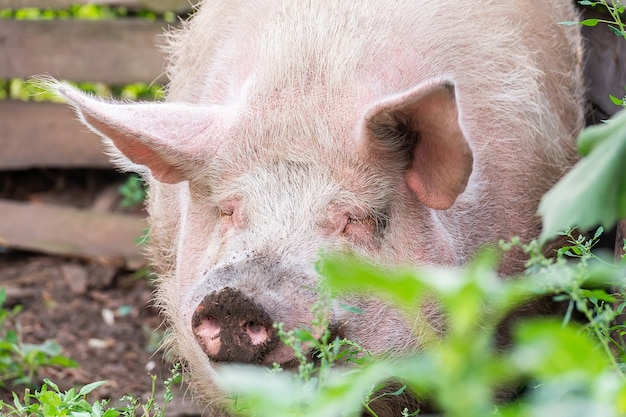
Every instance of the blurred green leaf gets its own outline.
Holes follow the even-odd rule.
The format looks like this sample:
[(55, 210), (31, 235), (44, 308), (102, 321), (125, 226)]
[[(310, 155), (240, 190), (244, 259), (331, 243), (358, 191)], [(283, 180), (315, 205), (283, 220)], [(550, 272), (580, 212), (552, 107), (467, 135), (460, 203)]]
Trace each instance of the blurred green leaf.
[(524, 372), (535, 375), (540, 378), (550, 378), (570, 372), (584, 372), (590, 375), (598, 375), (610, 368), (610, 364), (601, 348), (579, 327), (572, 325), (563, 326), (560, 321), (551, 319), (525, 321), (519, 324), (514, 331), (515, 348), (512, 354), (512, 361), (518, 368)]
[(544, 241), (555, 236), (558, 232), (573, 226), (586, 230), (600, 224), (609, 230), (618, 220), (626, 217), (626, 149), (626, 111), (622, 110), (607, 123), (585, 129), (579, 140), (579, 148), (581, 153), (586, 156), (551, 190), (542, 199), (539, 208), (539, 212), (543, 218), (543, 228), (541, 237)]

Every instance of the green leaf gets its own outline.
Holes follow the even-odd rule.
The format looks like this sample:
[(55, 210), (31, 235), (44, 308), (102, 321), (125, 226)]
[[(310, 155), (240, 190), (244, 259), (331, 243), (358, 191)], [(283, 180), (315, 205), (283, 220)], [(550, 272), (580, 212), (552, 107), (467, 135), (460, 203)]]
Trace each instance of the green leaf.
[(415, 304), (423, 295), (425, 287), (415, 276), (415, 271), (383, 271), (354, 258), (337, 257), (325, 257), (321, 264), (322, 273), (326, 278), (331, 288), (336, 291), (342, 292), (360, 292), (364, 293), (373, 292), (382, 296), (392, 297), (398, 305), (408, 308), (415, 306)]
[(52, 365), (71, 368), (75, 368), (79, 367), (79, 364), (75, 361), (70, 358), (64, 356), (58, 355), (59, 356), (54, 356), (50, 358), (46, 361), (46, 365)]
[(619, 300), (613, 296), (600, 289), (595, 289), (597, 290), (581, 290), (581, 294), (586, 297), (589, 298), (595, 298), (595, 299), (611, 303), (615, 303)]
[(112, 408), (108, 409), (102, 414), (102, 417), (118, 417), (120, 414), (120, 412)]
[(62, 400), (58, 393), (51, 391), (47, 391), (41, 393), (38, 397), (39, 402), (45, 406), (52, 407), (54, 409), (58, 409), (62, 402)]
[(584, 26), (593, 27), (597, 25), (600, 21), (600, 19), (594, 18), (589, 18), (591, 19), (586, 19), (579, 22), (580, 24)]
[(610, 25), (609, 24), (609, 28), (616, 36), (621, 37), (625, 36), (624, 35), (624, 33), (617, 27)]
[(95, 401), (92, 406), (91, 408), (93, 417), (102, 417), (102, 409), (101, 405), (99, 401)]
[(612, 95), (609, 95), (609, 97), (612, 103), (618, 106), (622, 106), (624, 102), (623, 99), (618, 98)]
[(328, 382), (321, 387), (295, 379), (290, 373), (268, 373), (267, 370), (249, 366), (227, 365), (220, 367), (215, 382), (226, 392), (234, 393), (238, 406), (243, 405), (247, 415), (261, 417), (292, 416), (325, 417), (332, 415), (344, 415), (349, 416), (360, 415), (361, 403), (371, 388), (388, 379), (391, 375), (391, 364), (382, 361), (367, 366), (350, 370), (340, 374), (332, 374)]
[(56, 356), (61, 354), (62, 350), (61, 346), (57, 343), (53, 341), (48, 340), (41, 344), (23, 344), (22, 348), (28, 355), (32, 352), (42, 353), (46, 355), (52, 356)]
[(549, 239), (561, 231), (573, 226), (586, 230), (597, 225), (610, 229), (618, 219), (626, 218), (626, 145), (626, 111), (622, 110), (605, 124), (593, 126), (584, 130), (579, 139), (579, 151), (588, 157), (584, 158), (543, 197), (539, 207), (539, 213), (543, 218), (543, 229), (540, 240)]
[(90, 393), (94, 390), (103, 385), (107, 383), (107, 381), (98, 381), (86, 385), (81, 388), (79, 392), (79, 396), (84, 396)]
[(304, 342), (314, 342), (318, 340), (312, 335), (310, 331), (302, 329), (297, 328), (293, 330), (294, 335), (299, 341)]
[(514, 331), (515, 348), (512, 354), (512, 362), (521, 370), (542, 378), (551, 378), (570, 372), (578, 373), (585, 372), (589, 375), (597, 375), (606, 371), (609, 366), (608, 358), (604, 354), (595, 341), (591, 340), (581, 329), (572, 325), (564, 326), (556, 320), (540, 319), (521, 322)]
[(338, 304), (341, 309), (347, 312), (357, 314), (363, 314), (363, 310), (355, 306), (353, 306), (342, 303), (339, 302)]
[(4, 351), (7, 352), (16, 352), (18, 349), (14, 342), (0, 340), (0, 352)]
[(53, 388), (54, 391), (59, 392), (61, 392), (60, 391), (57, 385), (50, 380), (46, 378), (45, 377), (44, 382), (45, 383), (42, 387), (42, 393), (45, 392), (47, 392), (47, 388), (48, 386)]

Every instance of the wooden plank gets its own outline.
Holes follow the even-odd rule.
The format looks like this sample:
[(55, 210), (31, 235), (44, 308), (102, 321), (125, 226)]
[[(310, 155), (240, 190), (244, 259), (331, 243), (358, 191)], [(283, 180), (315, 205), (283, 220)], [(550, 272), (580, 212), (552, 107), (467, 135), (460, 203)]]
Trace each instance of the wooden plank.
[(128, 19), (118, 20), (86, 21), (75, 20), (51, 21), (0, 20), (0, 78), (24, 78), (39, 74), (49, 74), (55, 77), (75, 81), (97, 81), (112, 85), (119, 85), (137, 82), (165, 82), (164, 55), (156, 45), (164, 45), (163, 31), (167, 24), (161, 21), (154, 22)]
[(142, 266), (145, 262), (141, 254), (141, 249), (135, 242), (146, 226), (145, 220), (134, 216), (85, 210), (45, 204), (36, 204), (4, 200), (0, 200), (0, 246), (57, 255), (85, 258), (108, 264), (121, 265), (134, 269)]
[(28, 169), (37, 167), (60, 168), (111, 168), (112, 166), (103, 152), (104, 148), (99, 137), (91, 132), (77, 120), (72, 110), (65, 104), (41, 102), (0, 101), (0, 170)]
[(157, 12), (171, 11), (176, 12), (181, 12), (189, 10), (192, 8), (191, 4), (198, 1), (182, 0), (0, 0), (0, 8), (15, 9), (32, 7), (37, 8), (63, 9), (78, 4), (92, 4), (114, 6), (122, 6), (131, 9), (145, 9)]

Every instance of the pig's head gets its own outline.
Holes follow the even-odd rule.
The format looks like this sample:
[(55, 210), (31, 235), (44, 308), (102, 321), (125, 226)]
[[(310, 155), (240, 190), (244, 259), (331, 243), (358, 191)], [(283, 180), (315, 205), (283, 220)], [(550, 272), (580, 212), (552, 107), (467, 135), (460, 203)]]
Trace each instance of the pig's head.
[[(446, 217), (438, 214), (451, 207), (466, 187), (472, 168), (472, 153), (460, 124), (453, 82), (434, 79), (397, 95), (356, 103), (346, 99), (340, 111), (305, 99), (280, 105), (280, 100), (251, 95), (226, 104), (152, 103), (116, 103), (92, 98), (64, 84), (53, 85), (74, 107), (83, 122), (109, 142), (114, 160), (121, 168), (141, 173), (150, 183), (151, 244), (155, 247), (151, 259), (161, 276), (157, 298), (174, 330), (171, 337), (175, 350), (191, 364), (191, 373), (200, 373), (205, 382), (215, 362), (239, 362), (269, 365), (276, 363), (288, 366), (294, 362), (293, 352), (278, 341), (273, 323), (284, 323), (284, 328), (307, 327), (312, 320), (311, 306), (316, 300), (317, 273), (315, 265), (321, 252), (348, 251), (380, 264), (403, 263), (456, 263), (454, 240), (445, 230)], [(440, 326), (435, 308), (423, 308), (411, 318), (365, 296), (342, 301), (360, 308), (360, 315), (332, 306), (330, 331), (359, 342), (374, 352), (400, 352), (419, 347), (423, 335)]]

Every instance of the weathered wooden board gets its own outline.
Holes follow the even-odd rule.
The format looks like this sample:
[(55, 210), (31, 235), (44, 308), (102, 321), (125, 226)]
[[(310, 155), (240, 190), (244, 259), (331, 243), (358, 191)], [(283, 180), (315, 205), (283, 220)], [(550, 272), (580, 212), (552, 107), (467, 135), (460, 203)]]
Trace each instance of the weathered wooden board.
[(64, 8), (77, 4), (91, 4), (119, 6), (136, 9), (146, 9), (158, 12), (167, 11), (181, 12), (192, 8), (191, 4), (198, 1), (182, 0), (0, 0), (0, 8), (16, 9), (29, 7), (59, 9)]
[(0, 246), (17, 249), (35, 251), (50, 254), (85, 258), (109, 264), (124, 265), (132, 269), (138, 268), (144, 264), (141, 249), (136, 243), (136, 239), (141, 236), (146, 225), (146, 220), (133, 216), (79, 209), (53, 205), (28, 203), (5, 200), (0, 200)]
[(77, 121), (73, 111), (66, 105), (57, 103), (41, 102), (6, 101), (0, 101), (0, 171), (5, 170), (25, 169), (41, 167), (54, 168), (111, 168), (112, 166), (103, 152), (104, 148), (99, 137)]
[(2, 19), (0, 23), (0, 78), (24, 78), (39, 74), (48, 74), (58, 78), (76, 81), (97, 81), (112, 85), (118, 85), (136, 82), (165, 82), (164, 55), (157, 45), (164, 45), (163, 31), (167, 26), (166, 22), (123, 19), (117, 20), (89, 21), (74, 20), (60, 21), (31, 21)]

